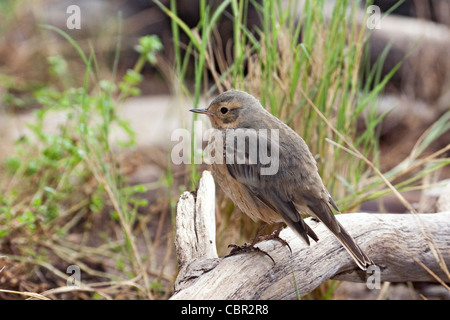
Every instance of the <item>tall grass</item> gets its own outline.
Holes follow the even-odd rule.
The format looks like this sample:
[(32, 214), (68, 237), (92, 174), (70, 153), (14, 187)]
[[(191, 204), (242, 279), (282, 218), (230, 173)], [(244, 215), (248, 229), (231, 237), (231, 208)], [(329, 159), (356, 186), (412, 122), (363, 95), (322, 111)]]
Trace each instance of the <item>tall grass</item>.
[[(156, 0), (157, 5), (172, 19), (176, 61), (175, 65), (176, 85), (181, 87), (184, 93), (193, 98), (195, 108), (200, 100), (202, 86), (209, 88), (202, 93), (208, 98), (215, 90), (240, 89), (255, 95), (268, 110), (289, 125), (305, 139), (317, 159), (320, 173), (325, 183), (343, 210), (355, 210), (364, 201), (382, 196), (388, 193), (416, 188), (423, 176), (449, 163), (447, 159), (439, 160), (435, 159), (432, 168), (422, 169), (414, 177), (394, 186), (389, 183), (409, 171), (403, 164), (382, 176), (375, 164), (379, 164), (378, 135), (379, 125), (385, 115), (377, 112), (377, 97), (401, 64), (396, 65), (383, 79), (380, 75), (381, 68), (390, 49), (388, 45), (372, 68), (362, 62), (366, 61), (369, 31), (364, 23), (360, 27), (357, 17), (360, 1), (336, 0), (331, 15), (324, 15), (325, 0), (306, 1), (298, 17), (299, 1), (288, 1), (286, 8), (280, 0), (259, 2), (243, 0), (223, 1), (215, 10), (200, 1), (200, 20), (196, 28), (190, 29), (177, 17), (175, 0), (168, 9)], [(218, 40), (214, 32), (215, 24), (222, 14), (222, 19), (231, 19), (233, 23), (233, 62), (229, 65), (223, 54), (217, 48)], [(192, 57), (195, 61), (195, 91), (191, 95), (185, 80), (185, 62)], [(261, 22), (254, 34), (246, 24), (248, 7), (251, 3), (256, 8)], [(423, 141), (433, 141), (448, 129), (442, 122), (436, 123)], [(182, 52), (178, 43), (180, 30), (187, 34), (190, 41), (186, 46), (188, 50)], [(196, 167), (192, 165), (191, 185), (195, 185), (197, 178)], [(214, 86), (208, 85), (205, 68), (214, 78)], [(364, 122), (364, 129), (357, 132), (357, 124), (362, 118)], [(231, 7), (232, 14), (224, 14), (227, 5)], [(192, 153), (198, 147), (193, 140)], [(415, 167), (420, 167), (416, 161)]]

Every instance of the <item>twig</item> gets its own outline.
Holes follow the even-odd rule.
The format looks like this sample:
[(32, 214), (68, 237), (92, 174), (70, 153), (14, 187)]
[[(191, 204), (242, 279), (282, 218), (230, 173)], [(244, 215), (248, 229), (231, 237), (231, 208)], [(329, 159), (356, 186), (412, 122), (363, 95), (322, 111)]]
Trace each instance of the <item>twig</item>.
[(29, 298), (33, 298), (41, 300), (52, 300), (40, 294), (35, 293), (31, 292), (25, 292), (27, 291), (22, 292), (13, 290), (1, 289), (0, 288), (0, 292), (16, 294), (31, 297)]

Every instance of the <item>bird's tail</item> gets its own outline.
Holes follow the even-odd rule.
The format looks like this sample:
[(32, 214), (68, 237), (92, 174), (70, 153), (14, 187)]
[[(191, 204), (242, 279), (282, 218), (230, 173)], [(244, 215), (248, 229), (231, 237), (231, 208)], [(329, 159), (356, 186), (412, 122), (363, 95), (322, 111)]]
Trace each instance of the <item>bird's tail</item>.
[(374, 265), (374, 263), (355, 242), (353, 239), (338, 221), (339, 228), (339, 232), (335, 232), (335, 230), (331, 230), (339, 241), (344, 247), (352, 257), (357, 264), (362, 270), (366, 270), (369, 265)]
[(309, 198), (305, 197), (310, 214), (322, 221), (331, 232), (336, 236), (339, 241), (345, 248), (362, 270), (366, 270), (367, 266), (374, 264), (372, 260), (367, 256), (350, 235), (338, 221), (332, 211), (330, 205), (334, 207), (339, 212), (340, 212), (330, 196), (328, 203), (322, 200), (323, 199)]

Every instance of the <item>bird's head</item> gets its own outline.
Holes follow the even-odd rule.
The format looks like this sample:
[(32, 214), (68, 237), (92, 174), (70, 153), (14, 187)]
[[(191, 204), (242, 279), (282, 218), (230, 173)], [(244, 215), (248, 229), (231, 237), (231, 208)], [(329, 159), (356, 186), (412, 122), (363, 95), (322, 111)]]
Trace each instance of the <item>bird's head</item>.
[(206, 109), (191, 109), (190, 111), (195, 113), (206, 114), (209, 118), (213, 127), (217, 129), (251, 128), (257, 125), (258, 113), (264, 110), (258, 100), (251, 95), (245, 92), (236, 90), (230, 90), (221, 94), (214, 99)]

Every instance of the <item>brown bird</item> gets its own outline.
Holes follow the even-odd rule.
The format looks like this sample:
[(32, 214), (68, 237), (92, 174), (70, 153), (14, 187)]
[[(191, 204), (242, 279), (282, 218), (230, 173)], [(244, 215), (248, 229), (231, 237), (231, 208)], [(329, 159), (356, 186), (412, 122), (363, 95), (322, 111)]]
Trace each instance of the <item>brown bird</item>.
[(309, 245), (309, 237), (317, 242), (319, 239), (312, 229), (305, 223), (300, 214), (305, 213), (321, 221), (338, 239), (362, 270), (373, 263), (338, 221), (333, 213), (332, 208), (339, 212), (338, 208), (324, 185), (319, 175), (316, 162), (304, 140), (288, 126), (263, 108), (259, 101), (249, 94), (239, 90), (231, 90), (221, 94), (213, 100), (207, 109), (193, 109), (189, 111), (208, 115), (213, 128), (218, 129), (219, 134), (212, 135), (210, 142), (213, 152), (212, 170), (215, 179), (223, 190), (241, 210), (254, 220), (261, 220), (267, 223), (284, 222), (298, 234)]

